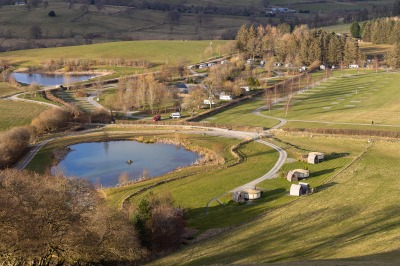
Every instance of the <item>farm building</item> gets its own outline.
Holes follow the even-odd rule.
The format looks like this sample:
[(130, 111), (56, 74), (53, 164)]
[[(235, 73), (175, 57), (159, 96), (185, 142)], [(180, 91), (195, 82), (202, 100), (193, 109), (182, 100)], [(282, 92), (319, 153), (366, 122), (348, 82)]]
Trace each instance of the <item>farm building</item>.
[(254, 200), (260, 198), (261, 196), (261, 191), (256, 189), (246, 189), (242, 191), (236, 191), (234, 194), (232, 199), (237, 202), (242, 202), (250, 200)]
[(308, 155), (307, 162), (312, 164), (316, 164), (322, 162), (324, 159), (324, 154), (320, 152), (310, 152)]
[(299, 182), (299, 184), (292, 184), (290, 188), (290, 195), (293, 196), (299, 196), (306, 195), (310, 193), (312, 193), (313, 190), (310, 187), (308, 183), (305, 183)]
[(303, 179), (309, 177), (309, 170), (301, 169), (296, 169), (288, 172), (286, 179), (290, 182), (298, 181), (299, 179)]

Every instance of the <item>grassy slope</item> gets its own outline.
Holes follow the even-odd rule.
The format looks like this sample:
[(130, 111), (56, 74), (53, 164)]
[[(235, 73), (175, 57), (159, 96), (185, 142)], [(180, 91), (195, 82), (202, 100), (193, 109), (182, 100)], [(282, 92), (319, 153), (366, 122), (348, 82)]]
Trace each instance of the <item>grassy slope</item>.
[(227, 109), (215, 115), (203, 119), (202, 122), (207, 122), (219, 124), (243, 125), (256, 126), (263, 126), (261, 127), (269, 128), (277, 124), (278, 122), (277, 120), (273, 119), (260, 118), (260, 117), (252, 113), (255, 109), (265, 104), (265, 101), (258, 99), (260, 100), (251, 100), (247, 101), (242, 104)]
[[(263, 11), (264, 7), (263, 1), (255, 0), (242, 1), (238, 0), (203, 0), (199, 1), (195, 0), (181, 1), (161, 0), (157, 2), (182, 3), (188, 6), (193, 5), (197, 6), (201, 5), (206, 6), (210, 4), (222, 7), (254, 8), (256, 11), (255, 16), (239, 16), (217, 15), (211, 14), (202, 16), (202, 20), (200, 24), (198, 14), (192, 13), (181, 14), (180, 22), (171, 24), (168, 18), (168, 12), (156, 10), (137, 9), (126, 12), (127, 7), (113, 7), (107, 6), (99, 12), (94, 5), (89, 5), (89, 14), (82, 16), (81, 5), (75, 3), (69, 10), (67, 2), (58, 0), (50, 1), (47, 10), (40, 4), (38, 8), (29, 10), (24, 6), (3, 6), (0, 10), (0, 22), (6, 35), (10, 33), (12, 38), (17, 38), (13, 40), (8, 39), (4, 40), (7, 45), (17, 42), (18, 38), (29, 38), (30, 27), (34, 24), (41, 26), (44, 37), (53, 39), (68, 38), (75, 38), (79, 40), (92, 34), (100, 36), (93, 40), (97, 42), (116, 38), (140, 40), (147, 39), (213, 39), (218, 38), (229, 30), (236, 31), (242, 24), (267, 24), (271, 18), (265, 17)], [(394, 1), (390, 0), (379, 0), (364, 1), (361, 6), (358, 2), (346, 2), (334, 0), (329, 0), (319, 4), (317, 0), (298, 1), (294, 0), (285, 0), (283, 1), (270, 1), (270, 4), (295, 9), (310, 9), (311, 13), (307, 14), (296, 13), (295, 17), (310, 18), (317, 14), (322, 17), (337, 10), (371, 9), (373, 5), (385, 5)], [(50, 10), (54, 10), (58, 16), (52, 18), (47, 15)], [(279, 18), (274, 18), (276, 23)]]
[[(361, 75), (346, 75), (333, 78), (322, 84), (301, 94), (296, 95), (292, 100), (290, 109), (286, 117), (289, 120), (306, 120), (336, 122), (362, 123), (369, 124), (373, 121), (375, 125), (380, 124), (398, 124), (399, 110), (399, 103), (394, 96), (397, 92), (397, 85), (396, 80), (400, 77), (400, 73), (389, 73), (383, 72), (379, 73), (360, 71), (366, 73)], [(276, 105), (271, 112), (271, 116), (285, 117), (285, 112), (284, 107), (286, 103), (281, 103), (280, 105)], [(340, 71), (335, 74), (339, 75)]]
[[(32, 64), (36, 64), (49, 59), (71, 58), (88, 59), (115, 59), (122, 58), (130, 60), (147, 60), (152, 63), (159, 64), (172, 63), (180, 61), (184, 61), (188, 63), (193, 63), (202, 60), (202, 55), (206, 48), (210, 45), (210, 41), (133, 41), (129, 42), (116, 42), (100, 44), (68, 47), (37, 49), (10, 52), (2, 53), (2, 58), (15, 63)], [(213, 41), (214, 46), (225, 43), (225, 41)]]
[[(193, 245), (188, 248), (153, 263), (153, 265), (169, 265), (173, 264), (200, 265), (215, 263), (256, 263), (265, 262), (343, 258), (373, 254), (397, 250), (400, 246), (396, 240), (400, 234), (400, 220), (397, 201), (400, 182), (396, 177), (400, 167), (397, 162), (400, 147), (400, 143), (377, 142), (364, 156), (323, 188), (313, 195), (301, 198), (291, 204), (273, 211), (250, 223), (222, 235), (201, 243)], [(324, 147), (330, 146), (331, 150), (359, 153), (367, 144), (365, 140), (320, 138), (314, 139), (312, 144), (308, 138), (300, 138), (286, 137), (285, 141), (301, 146), (320, 145)]]
[(4, 100), (0, 100), (0, 131), (8, 129), (12, 127), (26, 125), (30, 124), (32, 119), (39, 115), (43, 111), (47, 109), (47, 107), (38, 104), (32, 103), (23, 102), (19, 102)]
[(0, 83), (0, 97), (9, 95), (19, 92), (19, 90), (12, 86), (7, 83), (1, 82)]

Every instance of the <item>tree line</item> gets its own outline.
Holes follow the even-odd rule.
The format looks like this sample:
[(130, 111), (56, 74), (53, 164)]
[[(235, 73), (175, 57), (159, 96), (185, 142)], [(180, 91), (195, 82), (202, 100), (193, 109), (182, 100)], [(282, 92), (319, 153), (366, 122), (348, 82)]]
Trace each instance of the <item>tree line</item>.
[(360, 33), (362, 40), (367, 42), (371, 42), (375, 44), (395, 44), (400, 42), (400, 21), (396, 18), (379, 18), (381, 19), (376, 19), (364, 22), (360, 29)]
[(317, 60), (324, 64), (331, 65), (349, 64), (356, 63), (362, 58), (357, 40), (353, 38), (333, 33), (329, 33), (320, 29), (311, 30), (305, 25), (296, 26), (292, 32), (283, 32), (279, 27), (275, 27), (268, 25), (266, 27), (260, 26), (256, 27), (243, 25), (238, 32), (236, 38), (237, 44), (237, 48), (251, 58), (262, 58), (267, 59), (274, 57), (275, 61), (298, 66), (304, 65), (308, 66)]

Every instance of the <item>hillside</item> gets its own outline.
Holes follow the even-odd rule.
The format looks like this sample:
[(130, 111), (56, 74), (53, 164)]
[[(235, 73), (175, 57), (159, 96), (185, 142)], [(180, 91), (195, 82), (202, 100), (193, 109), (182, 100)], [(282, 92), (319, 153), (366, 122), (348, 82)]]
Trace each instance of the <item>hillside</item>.
[[(135, 1), (129, 6), (92, 5), (70, 4), (63, 1), (52, 1), (47, 5), (40, 4), (35, 7), (28, 5), (23, 6), (5, 5), (0, 8), (0, 22), (2, 26), (0, 33), (0, 50), (20, 49), (27, 48), (74, 45), (119, 40), (180, 39), (225, 39), (234, 38), (237, 29), (244, 24), (276, 24), (284, 22), (294, 25), (305, 23), (312, 27), (318, 27), (330, 24), (336, 24), (344, 21), (363, 20), (375, 17), (389, 16), (394, 0), (376, 1), (340, 1), (328, 0), (321, 3), (317, 0), (299, 1), (268, 1), (246, 1), (228, 1), (224, 0), (204, 1), (168, 1), (162, 0), (150, 5), (145, 5), (146, 1)], [(277, 6), (292, 9), (296, 13), (277, 13), (267, 16), (264, 9)], [(51, 11), (56, 12), (54, 17), (47, 15)]]
[[(400, 247), (397, 240), (400, 230), (396, 201), (399, 183), (395, 176), (398, 169), (396, 162), (396, 156), (400, 144), (381, 141), (374, 142), (370, 147), (366, 141), (347, 138), (314, 137), (312, 141), (308, 137), (290, 136), (277, 136), (287, 142), (306, 149), (316, 145), (330, 148), (339, 152), (357, 151), (362, 156), (348, 168), (311, 196), (301, 198), (286, 206), (267, 213), (254, 221), (201, 243), (195, 244), (163, 259), (154, 262), (150, 265), (207, 265), (212, 263), (225, 264), (243, 264), (262, 263), (282, 261), (303, 261), (299, 265), (308, 265), (304, 261), (327, 259), (352, 258), (332, 265), (356, 265), (357, 261), (381, 262), (383, 266), (395, 262), (397, 251)], [(391, 254), (374, 255), (369, 258), (364, 256), (395, 251)], [(325, 263), (314, 263), (310, 262), (309, 265), (324, 265)], [(362, 154), (360, 150), (362, 146), (366, 152)]]

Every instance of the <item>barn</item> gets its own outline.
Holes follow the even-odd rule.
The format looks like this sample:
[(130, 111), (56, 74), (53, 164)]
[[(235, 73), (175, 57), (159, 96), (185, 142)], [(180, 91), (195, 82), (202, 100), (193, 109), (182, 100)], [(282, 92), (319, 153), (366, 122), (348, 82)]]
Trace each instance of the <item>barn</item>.
[(312, 164), (316, 164), (322, 162), (324, 159), (324, 153), (318, 152), (310, 152), (308, 155), (307, 162)]

